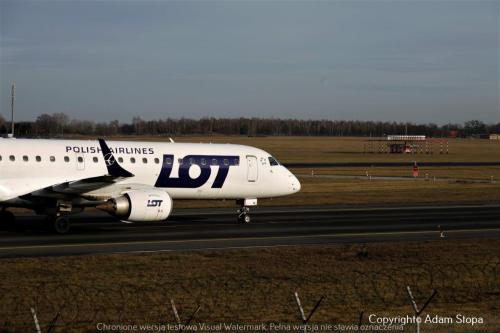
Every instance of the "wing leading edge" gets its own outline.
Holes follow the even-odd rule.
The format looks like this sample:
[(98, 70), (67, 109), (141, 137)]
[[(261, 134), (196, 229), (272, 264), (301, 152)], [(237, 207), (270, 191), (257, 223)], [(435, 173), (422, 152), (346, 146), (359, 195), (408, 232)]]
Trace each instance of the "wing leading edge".
[(59, 184), (52, 186), (52, 190), (59, 193), (69, 193), (73, 194), (90, 192), (110, 185), (125, 178), (134, 177), (134, 175), (119, 165), (110, 149), (104, 139), (99, 138), (98, 140), (100, 145), (103, 158), (107, 168), (108, 174), (100, 176), (82, 179), (76, 181)]

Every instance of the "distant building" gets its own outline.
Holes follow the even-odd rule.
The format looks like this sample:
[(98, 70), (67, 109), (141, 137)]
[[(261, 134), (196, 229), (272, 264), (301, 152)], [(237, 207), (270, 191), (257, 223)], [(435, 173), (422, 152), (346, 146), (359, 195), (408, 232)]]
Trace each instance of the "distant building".
[(426, 140), (426, 136), (424, 135), (387, 135), (387, 140), (392, 141), (424, 141)]
[(364, 153), (381, 153), (404, 154), (435, 154), (433, 153), (445, 154), (449, 154), (449, 143), (448, 139), (442, 138), (427, 138), (426, 135), (388, 135), (383, 138), (371, 138), (364, 143)]
[(490, 134), (489, 137), (490, 140), (499, 140), (500, 142), (500, 134)]

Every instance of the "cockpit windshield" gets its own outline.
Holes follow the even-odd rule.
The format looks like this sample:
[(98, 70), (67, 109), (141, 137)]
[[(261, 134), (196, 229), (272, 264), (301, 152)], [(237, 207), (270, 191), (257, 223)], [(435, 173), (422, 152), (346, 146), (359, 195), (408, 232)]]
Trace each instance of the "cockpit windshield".
[(276, 166), (280, 164), (279, 163), (275, 158), (270, 156), (271, 157), (268, 157), (270, 165), (272, 166)]

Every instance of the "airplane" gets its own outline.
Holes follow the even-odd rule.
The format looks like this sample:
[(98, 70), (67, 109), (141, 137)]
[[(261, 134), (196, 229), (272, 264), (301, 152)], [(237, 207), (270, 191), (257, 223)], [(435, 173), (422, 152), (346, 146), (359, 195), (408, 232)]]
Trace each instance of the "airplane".
[(141, 142), (94, 140), (56, 140), (0, 138), (0, 222), (11, 225), (15, 223), (15, 215), (6, 208), (21, 207), (31, 209), (38, 214), (47, 216), (46, 223), (55, 233), (66, 234), (70, 227), (68, 216), (91, 206), (107, 212), (124, 222), (140, 222), (165, 221), (171, 214), (174, 200), (189, 199), (220, 199), (235, 200), (240, 207), (237, 211), (237, 220), (242, 223), (250, 223), (250, 207), (257, 205), (258, 199), (289, 195), (300, 191), (301, 185), (296, 177), (267, 152), (251, 146), (224, 144), (157, 142)]

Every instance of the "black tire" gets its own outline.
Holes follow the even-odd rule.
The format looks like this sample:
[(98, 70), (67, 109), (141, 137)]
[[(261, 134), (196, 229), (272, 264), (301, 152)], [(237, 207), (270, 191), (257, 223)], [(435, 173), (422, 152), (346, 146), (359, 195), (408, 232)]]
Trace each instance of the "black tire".
[(9, 230), (15, 227), (17, 225), (15, 224), (16, 220), (15, 216), (12, 212), (5, 210), (1, 210), (0, 213), (0, 225), (5, 229), (9, 229)]
[(66, 234), (69, 232), (70, 228), (70, 222), (68, 218), (64, 216), (60, 216), (62, 217), (57, 217), (52, 220), (52, 231), (56, 233), (57, 234)]
[(251, 218), (249, 214), (243, 214), (238, 217), (238, 221), (243, 224), (247, 224), (251, 222)]
[(13, 223), (15, 220), (15, 216), (12, 212), (5, 210), (1, 210), (0, 213), (0, 221), (3, 223)]

